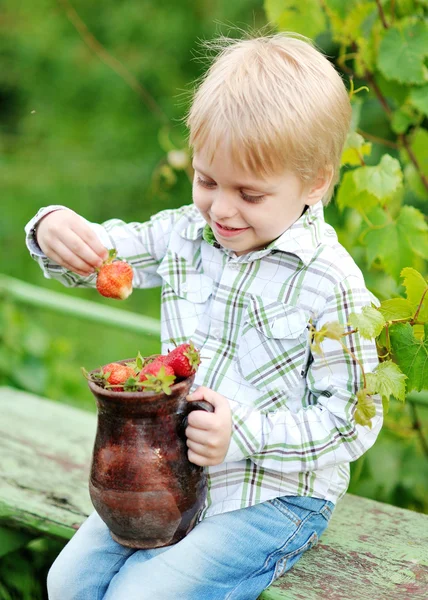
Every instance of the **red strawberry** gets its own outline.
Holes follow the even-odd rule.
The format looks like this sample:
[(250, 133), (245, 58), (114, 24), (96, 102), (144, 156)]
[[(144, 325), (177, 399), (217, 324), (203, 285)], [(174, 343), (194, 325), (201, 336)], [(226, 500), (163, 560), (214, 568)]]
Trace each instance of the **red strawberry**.
[(98, 270), (96, 286), (99, 293), (106, 297), (118, 299), (126, 299), (132, 292), (133, 271), (131, 266), (126, 261), (120, 260), (114, 260), (118, 252), (114, 249), (109, 250), (109, 257)]
[(175, 380), (176, 379), (173, 368), (161, 361), (157, 359), (143, 367), (139, 375), (139, 379), (145, 391), (163, 392), (169, 396), (171, 393), (171, 387)]
[[(101, 368), (105, 376), (105, 379), (109, 385), (113, 386), (124, 383), (130, 378), (136, 378), (135, 371), (129, 366), (118, 363), (110, 363)], [(112, 387), (111, 389), (114, 391), (124, 391), (124, 387)]]
[(195, 348), (194, 343), (191, 342), (187, 343), (183, 343), (171, 351), (166, 357), (165, 364), (172, 367), (176, 376), (183, 378), (186, 378), (195, 373), (201, 361), (199, 351)]

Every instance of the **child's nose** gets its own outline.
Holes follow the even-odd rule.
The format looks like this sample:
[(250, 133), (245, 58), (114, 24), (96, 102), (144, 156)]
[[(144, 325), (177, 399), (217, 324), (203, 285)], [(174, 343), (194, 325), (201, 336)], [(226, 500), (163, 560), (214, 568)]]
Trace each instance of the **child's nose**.
[(216, 220), (220, 220), (231, 217), (235, 215), (237, 211), (233, 200), (228, 193), (222, 192), (217, 192), (214, 197), (211, 206), (211, 213), (212, 217)]

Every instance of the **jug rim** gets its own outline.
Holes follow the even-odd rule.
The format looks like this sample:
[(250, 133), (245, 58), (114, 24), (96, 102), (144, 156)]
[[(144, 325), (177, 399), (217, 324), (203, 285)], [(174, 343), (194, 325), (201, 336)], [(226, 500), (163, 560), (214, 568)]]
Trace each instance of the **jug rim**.
[[(137, 399), (154, 400), (164, 396), (170, 397), (163, 392), (143, 391), (115, 391), (107, 389), (88, 379), (87, 383), (92, 392), (97, 394), (107, 399)], [(190, 394), (190, 389), (195, 377), (195, 372), (193, 375), (176, 383), (171, 386), (171, 396), (174, 396), (178, 393), (185, 391), (181, 388), (188, 388)], [(128, 363), (136, 359), (135, 357), (111, 362), (122, 364)], [(99, 368), (89, 372), (89, 376), (99, 372)]]

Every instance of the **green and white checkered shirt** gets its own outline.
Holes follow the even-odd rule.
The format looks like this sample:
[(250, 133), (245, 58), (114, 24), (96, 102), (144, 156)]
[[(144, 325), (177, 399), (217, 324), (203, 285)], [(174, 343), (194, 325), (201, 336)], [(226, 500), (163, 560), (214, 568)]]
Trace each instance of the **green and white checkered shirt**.
[[(366, 288), (360, 269), (339, 242), (334, 229), (324, 222), (322, 203), (312, 206), (286, 231), (266, 248), (239, 256), (219, 245), (195, 206), (191, 205), (158, 213), (148, 223), (127, 223), (113, 218), (102, 225), (91, 224), (104, 246), (117, 248), (118, 254), (134, 267), (134, 288), (162, 286), (162, 310), (161, 325), (162, 353), (171, 348), (171, 338), (180, 343), (190, 339), (200, 348), (203, 359), (196, 376), (195, 387), (202, 384), (229, 398), (233, 417), (233, 433), (227, 456), (222, 464), (207, 469), (209, 483), (208, 496), (202, 517), (246, 507), (283, 495), (313, 496), (336, 502), (346, 491), (349, 481), (349, 465), (373, 445), (382, 424), (381, 400), (375, 397), (377, 412), (372, 429), (355, 424), (356, 391), (361, 387), (361, 370), (336, 340), (326, 339), (322, 344), (323, 356), (311, 353), (308, 324), (311, 319), (318, 330), (327, 322), (337, 320), (346, 326), (350, 314), (376, 300)], [(27, 245), (47, 277), (57, 279), (67, 286), (95, 286), (95, 277), (82, 278), (49, 261), (37, 246), (31, 230), (46, 213), (61, 207), (51, 206), (40, 211), (27, 225)], [(370, 373), (379, 364), (375, 344), (354, 333), (342, 339)]]

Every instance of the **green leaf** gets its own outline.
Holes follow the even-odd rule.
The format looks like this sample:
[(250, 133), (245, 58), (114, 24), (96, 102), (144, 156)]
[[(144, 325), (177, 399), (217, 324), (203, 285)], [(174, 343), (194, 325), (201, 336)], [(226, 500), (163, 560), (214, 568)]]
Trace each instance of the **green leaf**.
[(322, 9), (321, 4), (318, 0), (307, 0), (303, 3), (299, 0), (265, 0), (264, 7), (268, 21), (276, 24), (280, 30), (297, 32), (313, 39), (315, 38), (326, 29), (327, 25), (325, 13)]
[(371, 429), (372, 425), (371, 420), (376, 414), (376, 408), (373, 400), (368, 394), (367, 389), (357, 391), (357, 407), (354, 416), (356, 423), (365, 426), (369, 427)]
[(406, 387), (406, 382), (407, 377), (394, 362), (389, 360), (379, 364), (374, 371), (375, 379), (374, 385), (375, 389), (375, 392), (388, 399), (392, 395), (397, 399), (401, 401), (405, 401)]
[(388, 79), (396, 80), (403, 83), (410, 83), (422, 85), (428, 81), (428, 71), (424, 63), (425, 59), (428, 54), (428, 27), (426, 21), (415, 23), (402, 27), (393, 27), (388, 30), (383, 39), (380, 45), (378, 60), (378, 67), (381, 72)]
[(358, 328), (360, 335), (365, 338), (368, 339), (374, 338), (378, 336), (382, 330), (385, 324), (385, 320), (382, 314), (376, 309), (370, 306), (364, 306), (361, 313), (351, 313), (349, 317), (349, 322), (354, 328)]
[(418, 117), (415, 113), (410, 106), (402, 106), (401, 108), (394, 112), (392, 117), (391, 124), (392, 129), (395, 133), (400, 134), (405, 133), (409, 127), (411, 125), (417, 121)]
[(372, 146), (371, 143), (365, 141), (365, 139), (359, 134), (354, 131), (352, 131), (348, 134), (341, 160), (341, 165), (347, 164), (354, 165), (361, 165), (361, 157), (370, 155)]
[(356, 186), (358, 192), (366, 192), (374, 196), (381, 201), (385, 201), (393, 195), (402, 185), (402, 173), (399, 161), (388, 154), (384, 154), (380, 163), (376, 166), (368, 166), (359, 168), (354, 171), (354, 179)]
[(394, 298), (382, 302), (378, 310), (383, 316), (386, 321), (392, 321), (397, 319), (410, 318), (414, 313), (411, 303), (407, 299), (401, 298)]
[(403, 284), (406, 290), (407, 299), (411, 305), (414, 313), (419, 306), (423, 296), (424, 296), (424, 300), (418, 315), (418, 321), (428, 321), (428, 292), (427, 294), (428, 283), (420, 273), (414, 269), (407, 267), (402, 270), (401, 275), (404, 279)]
[(413, 206), (406, 205), (402, 207), (397, 223), (403, 236), (407, 233), (408, 242), (414, 253), (420, 255), (423, 259), (428, 259), (428, 225), (423, 214)]
[(337, 194), (336, 200), (339, 210), (343, 211), (347, 207), (353, 208), (364, 214), (380, 204), (376, 197), (366, 191), (358, 192), (354, 178), (356, 170), (345, 172), (339, 188)]
[(329, 17), (334, 39), (346, 45), (348, 45), (358, 38), (363, 39), (370, 35), (371, 28), (376, 19), (369, 17), (376, 14), (376, 4), (372, 0), (363, 2), (356, 1), (352, 2), (342, 2), (342, 7), (339, 7), (337, 2), (328, 2), (328, 6), (326, 10)]
[(420, 175), (413, 163), (408, 162), (404, 169), (404, 176), (407, 187), (413, 192), (418, 199), (427, 200), (428, 198), (428, 190), (424, 185)]
[(408, 377), (407, 384), (407, 391), (416, 390), (428, 389), (428, 323), (424, 327), (425, 337), (423, 340), (416, 338), (412, 326), (408, 323), (404, 324), (398, 324), (391, 327), (390, 332), (391, 345), (394, 359), (404, 374)]
[[(420, 127), (411, 137), (410, 142), (410, 147), (412, 152), (415, 156), (421, 171), (424, 175), (428, 177), (428, 131)], [(407, 162), (411, 161), (410, 160), (406, 151), (402, 150), (401, 154), (403, 161)]]
[(375, 228), (367, 231), (364, 238), (367, 250), (367, 260), (370, 267), (375, 260), (379, 260), (385, 271), (398, 280), (402, 269), (407, 266), (417, 267), (420, 261), (418, 255), (428, 259), (428, 227), (425, 222), (423, 214), (413, 207), (407, 205), (402, 207), (396, 220), (390, 219), (382, 208), (376, 208), (369, 213), (368, 217)]
[(428, 84), (418, 88), (413, 88), (410, 93), (409, 99), (412, 105), (424, 114), (428, 116)]

